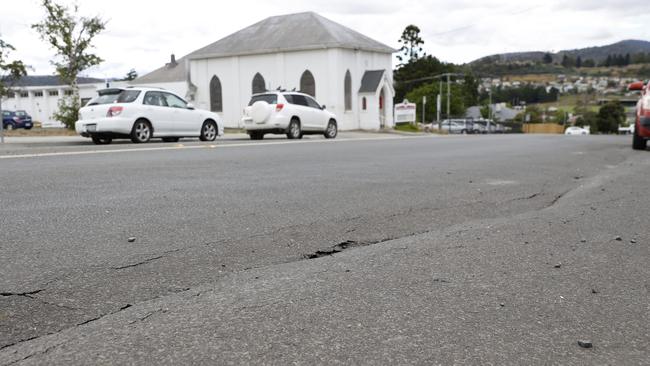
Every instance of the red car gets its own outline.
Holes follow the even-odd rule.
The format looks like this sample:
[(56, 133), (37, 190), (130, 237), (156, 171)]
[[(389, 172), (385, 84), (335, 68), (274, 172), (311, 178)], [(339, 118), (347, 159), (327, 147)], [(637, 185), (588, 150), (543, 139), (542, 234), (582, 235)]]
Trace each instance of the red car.
[(641, 91), (641, 97), (637, 104), (636, 113), (636, 119), (633, 140), (633, 149), (638, 150), (645, 150), (647, 145), (647, 140), (650, 139), (650, 82), (636, 82), (629, 85), (628, 90), (637, 90)]

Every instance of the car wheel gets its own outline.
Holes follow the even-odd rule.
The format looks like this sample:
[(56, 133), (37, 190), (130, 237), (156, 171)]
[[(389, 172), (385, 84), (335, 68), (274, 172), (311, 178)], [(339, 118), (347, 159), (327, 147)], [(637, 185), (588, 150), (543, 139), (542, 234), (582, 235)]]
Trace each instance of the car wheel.
[(298, 119), (294, 118), (295, 119), (292, 119), (287, 130), (287, 138), (290, 139), (299, 139), (302, 134), (300, 123)]
[(30, 130), (33, 128), (31, 127), (25, 127), (26, 130)]
[(332, 139), (336, 137), (338, 132), (337, 125), (335, 121), (334, 120), (330, 120), (327, 126), (326, 130), (324, 134), (324, 137), (328, 139)]
[(462, 131), (461, 129), (461, 134), (465, 135), (466, 133), (467, 135), (467, 131), (463, 129)]
[(178, 142), (181, 139), (178, 137), (163, 137), (162, 140), (163, 142), (172, 143)]
[(647, 142), (646, 139), (638, 135), (637, 129), (635, 129), (635, 131), (633, 135), (633, 142), (632, 146), (634, 150), (645, 150), (647, 146)]
[(98, 145), (104, 145), (109, 144), (112, 142), (112, 138), (104, 137), (93, 136), (91, 138), (93, 142), (94, 143)]
[(201, 129), (200, 140), (203, 141), (214, 141), (216, 138), (218, 133), (217, 130), (217, 126), (215, 122), (210, 120), (206, 121), (205, 121)]
[(251, 140), (262, 140), (264, 136), (264, 133), (257, 131), (252, 131), (254, 132), (250, 132), (249, 135)]
[(131, 134), (131, 141), (135, 143), (144, 143), (148, 142), (151, 138), (152, 134), (152, 130), (151, 126), (149, 122), (145, 120), (139, 120), (134, 123)]
[(10, 131), (14, 129), (14, 126), (10, 123), (6, 125), (5, 124), (5, 129), (8, 131)]

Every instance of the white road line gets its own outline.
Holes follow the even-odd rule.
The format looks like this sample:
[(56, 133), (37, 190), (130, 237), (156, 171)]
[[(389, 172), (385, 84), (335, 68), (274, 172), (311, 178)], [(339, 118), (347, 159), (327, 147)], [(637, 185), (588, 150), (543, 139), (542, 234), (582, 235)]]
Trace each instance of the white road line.
[(253, 146), (258, 147), (276, 145), (294, 144), (321, 143), (352, 142), (357, 141), (380, 141), (406, 139), (432, 137), (430, 136), (392, 136), (390, 137), (378, 137), (356, 138), (325, 140), (326, 139), (316, 140), (284, 141), (270, 142), (255, 142), (227, 144), (196, 145), (188, 146), (180, 144), (167, 147), (139, 148), (111, 149), (79, 151), (60, 152), (6, 155), (0, 155), (0, 159), (15, 159), (28, 158), (47, 157), (64, 156), (87, 155), (117, 153), (134, 152), (161, 151), (174, 150), (228, 148), (241, 147), (249, 147)]

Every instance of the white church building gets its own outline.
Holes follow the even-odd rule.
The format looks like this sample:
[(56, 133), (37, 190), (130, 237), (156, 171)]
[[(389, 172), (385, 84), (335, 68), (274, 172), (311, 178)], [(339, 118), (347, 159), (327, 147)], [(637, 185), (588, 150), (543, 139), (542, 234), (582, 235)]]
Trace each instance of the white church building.
[(393, 126), (393, 88), (392, 55), (396, 50), (361, 34), (312, 12), (270, 17), (191, 53), (178, 60), (172, 59), (165, 66), (135, 80), (131, 84), (163, 87), (184, 96), (197, 107), (219, 113), (226, 127), (240, 127), (243, 110), (248, 103), (252, 94), (276, 89), (297, 90), (313, 95), (318, 102), (337, 115), (339, 126), (341, 130), (362, 129), (374, 130)]

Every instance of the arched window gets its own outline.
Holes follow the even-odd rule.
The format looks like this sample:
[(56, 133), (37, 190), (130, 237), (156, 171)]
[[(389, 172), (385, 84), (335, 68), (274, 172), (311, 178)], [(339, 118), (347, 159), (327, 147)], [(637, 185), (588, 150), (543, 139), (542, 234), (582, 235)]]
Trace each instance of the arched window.
[(211, 79), (209, 87), (210, 97), (210, 110), (214, 112), (223, 112), (222, 93), (222, 87), (219, 79), (215, 74)]
[(349, 70), (346, 71), (344, 82), (344, 101), (345, 111), (350, 111), (352, 108), (352, 86), (351, 75)]
[(300, 81), (300, 91), (313, 97), (315, 97), (315, 82), (314, 78), (312, 74), (309, 70), (306, 70), (302, 75)]
[(266, 91), (266, 86), (265, 81), (261, 74), (260, 73), (256, 73), (253, 79), (252, 84), (252, 93), (254, 94), (258, 93), (262, 93)]
[(363, 97), (362, 100), (362, 109), (365, 110), (367, 109), (367, 102), (366, 97)]

